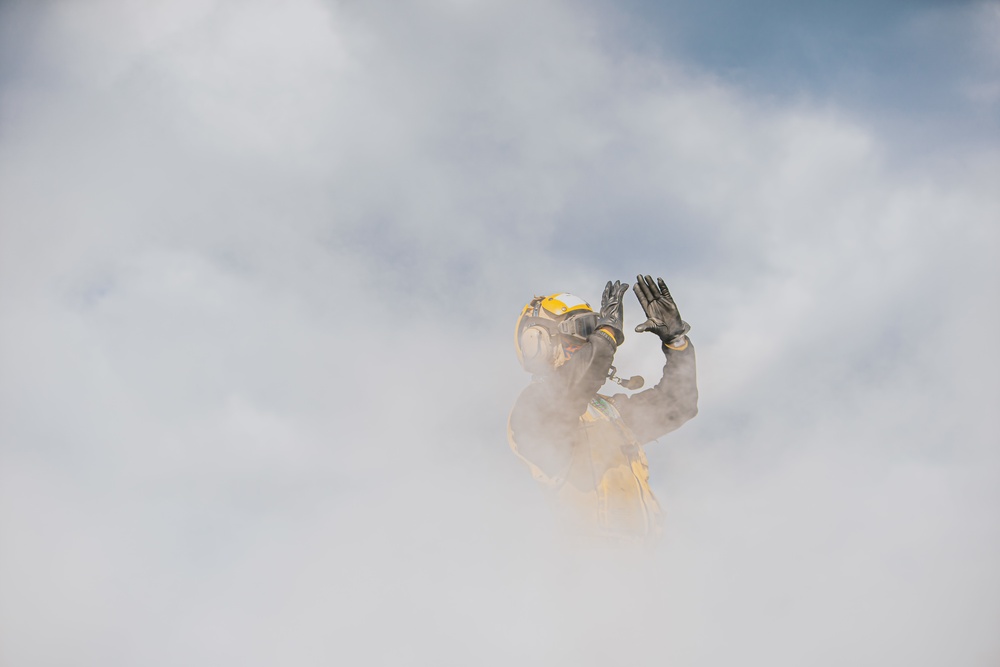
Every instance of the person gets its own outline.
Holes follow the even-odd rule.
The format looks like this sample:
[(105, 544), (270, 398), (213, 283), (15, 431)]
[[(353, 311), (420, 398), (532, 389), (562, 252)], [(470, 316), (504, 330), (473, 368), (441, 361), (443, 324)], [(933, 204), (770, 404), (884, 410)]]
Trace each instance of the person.
[(581, 299), (565, 292), (531, 299), (517, 319), (515, 342), (518, 359), (525, 370), (533, 374), (532, 382), (517, 397), (508, 419), (508, 439), (513, 452), (527, 465), (535, 479), (552, 493), (571, 533), (644, 541), (659, 535), (662, 510), (649, 485), (649, 471), (643, 445), (680, 427), (696, 415), (698, 398), (694, 347), (687, 335), (691, 327), (683, 321), (664, 280), (640, 275), (633, 289), (647, 319), (634, 330), (657, 335), (665, 359), (662, 377), (654, 387), (631, 395), (621, 393), (610, 396), (597, 393), (610, 377), (624, 386), (641, 378), (624, 382), (614, 377), (613, 356), (624, 340), (622, 298), (629, 284), (609, 281), (604, 289), (599, 313)]

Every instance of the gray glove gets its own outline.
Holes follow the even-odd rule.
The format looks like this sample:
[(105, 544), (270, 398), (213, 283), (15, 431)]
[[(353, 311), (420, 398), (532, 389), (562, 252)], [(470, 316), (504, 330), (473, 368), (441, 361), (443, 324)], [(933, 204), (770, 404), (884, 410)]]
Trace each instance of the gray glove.
[(625, 338), (622, 328), (623, 320), (623, 295), (630, 285), (617, 281), (613, 283), (608, 281), (602, 296), (601, 308), (596, 328), (607, 327), (613, 331), (616, 343), (620, 345), (624, 342)]
[(659, 278), (655, 283), (650, 275), (644, 276), (638, 275), (634, 291), (648, 319), (636, 327), (635, 332), (640, 333), (652, 330), (665, 344), (690, 331), (690, 326), (681, 319), (676, 305), (663, 279)]

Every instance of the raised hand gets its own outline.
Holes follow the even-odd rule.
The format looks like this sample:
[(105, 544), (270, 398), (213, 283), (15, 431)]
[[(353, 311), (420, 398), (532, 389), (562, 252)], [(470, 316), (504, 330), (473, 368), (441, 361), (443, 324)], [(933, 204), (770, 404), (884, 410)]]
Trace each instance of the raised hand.
[(602, 296), (601, 308), (597, 326), (609, 328), (613, 331), (617, 344), (621, 345), (625, 339), (622, 327), (623, 323), (623, 295), (630, 285), (626, 283), (608, 281)]
[(678, 309), (663, 279), (659, 277), (656, 282), (648, 275), (644, 277), (639, 275), (633, 289), (647, 317), (646, 321), (636, 327), (635, 331), (639, 333), (650, 331), (656, 334), (665, 344), (690, 330), (690, 326), (681, 319)]

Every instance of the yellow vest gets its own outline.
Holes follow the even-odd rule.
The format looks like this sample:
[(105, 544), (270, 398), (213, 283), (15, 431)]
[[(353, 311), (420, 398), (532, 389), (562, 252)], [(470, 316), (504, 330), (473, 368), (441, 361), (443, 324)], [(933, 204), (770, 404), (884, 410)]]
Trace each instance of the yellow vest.
[(607, 397), (598, 394), (589, 404), (586, 411), (579, 419), (580, 437), (574, 439), (571, 461), (564, 477), (550, 477), (520, 453), (508, 423), (508, 439), (513, 452), (528, 465), (534, 478), (551, 490), (560, 509), (571, 525), (587, 534), (628, 538), (647, 538), (659, 533), (662, 510), (649, 486), (648, 464), (643, 448)]

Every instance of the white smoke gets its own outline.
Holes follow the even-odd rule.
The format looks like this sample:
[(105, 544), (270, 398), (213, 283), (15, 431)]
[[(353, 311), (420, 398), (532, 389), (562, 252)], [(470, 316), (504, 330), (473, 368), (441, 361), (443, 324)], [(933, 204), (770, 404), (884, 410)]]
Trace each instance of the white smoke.
[[(961, 152), (934, 145), (914, 164), (848, 110), (761, 99), (621, 44), (598, 6), (503, 3), (164, 2), (139, 5), (110, 1), (3, 7), (3, 33), (18, 34), (0, 91), (0, 615), (2, 664), (75, 664), (599, 664), (635, 662), (692, 665), (992, 664), (1000, 654), (997, 495), (997, 217), (1000, 155), (995, 141)], [(636, 272), (665, 276), (698, 345), (701, 414), (681, 430), (648, 447), (653, 486), (668, 510), (668, 538), (654, 554), (567, 551), (553, 540), (542, 497), (505, 443), (505, 414), (526, 380), (511, 350), (515, 314), (532, 295), (567, 290), (596, 303), (606, 279), (633, 280)], [(653, 337), (630, 333), (615, 362), (622, 374), (653, 378), (662, 364)], [(629, 295), (626, 331), (643, 320)]]

